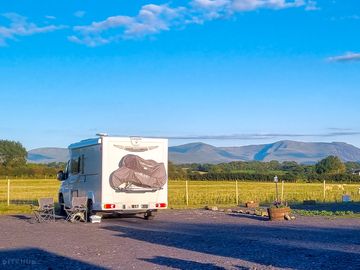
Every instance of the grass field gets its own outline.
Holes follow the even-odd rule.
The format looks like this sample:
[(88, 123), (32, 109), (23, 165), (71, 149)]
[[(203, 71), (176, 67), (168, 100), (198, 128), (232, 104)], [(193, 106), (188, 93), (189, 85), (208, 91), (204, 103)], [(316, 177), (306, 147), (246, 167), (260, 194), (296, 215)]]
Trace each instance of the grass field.
[[(229, 206), (236, 206), (236, 186), (235, 181), (188, 181), (188, 187), (189, 193), (188, 197), (189, 206), (186, 205), (186, 181), (169, 181), (169, 207), (174, 208), (193, 208), (202, 207), (206, 205)], [(21, 180), (17, 179), (10, 182), (10, 207), (7, 206), (7, 190), (8, 188), (6, 180), (0, 180), (0, 214), (23, 213), (30, 212), (29, 204), (36, 202), (37, 198), (44, 197), (52, 197), (57, 201), (57, 194), (60, 183), (56, 180), (43, 179)], [(267, 204), (275, 200), (275, 183), (243, 182), (238, 181), (238, 200), (240, 204), (249, 201), (256, 201)], [(323, 202), (323, 183), (284, 183), (284, 199), (290, 203), (301, 202), (306, 199), (311, 199)], [(360, 184), (327, 184), (325, 202), (340, 202), (342, 194), (349, 194), (354, 201), (360, 201), (360, 196), (359, 192)], [(279, 185), (279, 196), (281, 196), (281, 182)]]
[[(188, 181), (189, 199), (189, 207), (199, 207), (207, 205), (236, 205), (236, 186), (235, 181)], [(276, 196), (275, 183), (243, 182), (238, 181), (238, 200), (240, 204), (249, 201), (256, 201), (264, 204), (268, 204), (274, 201)], [(310, 199), (320, 201), (324, 201), (323, 190), (323, 183), (284, 183), (283, 199), (291, 203), (298, 202)], [(343, 194), (349, 194), (354, 201), (360, 201), (360, 196), (359, 192), (360, 184), (326, 184), (326, 191), (325, 202), (341, 202)], [(170, 181), (169, 188), (169, 201), (170, 207), (179, 208), (183, 208), (186, 204), (185, 181)], [(279, 194), (281, 198), (281, 182), (278, 186)]]

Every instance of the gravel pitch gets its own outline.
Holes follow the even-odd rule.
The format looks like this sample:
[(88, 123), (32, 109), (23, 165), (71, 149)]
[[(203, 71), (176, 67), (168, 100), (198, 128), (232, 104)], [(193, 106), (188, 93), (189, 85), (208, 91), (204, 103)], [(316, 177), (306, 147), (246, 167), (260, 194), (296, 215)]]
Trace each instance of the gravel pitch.
[(294, 221), (271, 222), (259, 217), (200, 210), (169, 210), (158, 213), (154, 220), (147, 221), (139, 217), (103, 219), (101, 224), (80, 223), (72, 224), (59, 219), (54, 223), (36, 223), (28, 216), (0, 216), (0, 269), (170, 269), (360, 269), (360, 219), (352, 218), (342, 218), (332, 219), (320, 217), (299, 217)]

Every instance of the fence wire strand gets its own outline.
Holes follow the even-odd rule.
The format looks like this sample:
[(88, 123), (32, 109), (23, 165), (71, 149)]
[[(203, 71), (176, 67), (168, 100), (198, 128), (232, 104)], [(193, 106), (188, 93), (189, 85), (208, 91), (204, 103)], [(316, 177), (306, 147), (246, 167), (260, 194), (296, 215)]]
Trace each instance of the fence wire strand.
[[(170, 207), (186, 207), (188, 202), (188, 207), (211, 205), (236, 205), (236, 203), (242, 204), (249, 201), (253, 201), (265, 204), (272, 203), (275, 199), (275, 187), (274, 183), (255, 182), (245, 182), (237, 181), (238, 190), (236, 190), (236, 181), (187, 181), (189, 187), (186, 188), (186, 180), (171, 180), (169, 184), (168, 198)], [(360, 184), (326, 184), (324, 189), (323, 183), (285, 183), (283, 196), (285, 201), (292, 203), (300, 203), (304, 200), (315, 200), (318, 202), (341, 202), (343, 194), (349, 195), (352, 201), (360, 202)], [(11, 204), (28, 204), (36, 202), (38, 198), (47, 197), (52, 197), (57, 201), (60, 182), (54, 179), (10, 179), (10, 193), (8, 193), (8, 181), (5, 179), (0, 179), (0, 204), (7, 204), (8, 199)]]

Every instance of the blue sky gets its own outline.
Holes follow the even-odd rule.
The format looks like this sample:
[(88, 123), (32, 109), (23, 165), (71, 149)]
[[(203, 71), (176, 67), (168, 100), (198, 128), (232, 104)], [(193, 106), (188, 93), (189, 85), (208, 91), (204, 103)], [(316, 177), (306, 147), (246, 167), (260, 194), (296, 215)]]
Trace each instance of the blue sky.
[(360, 2), (356, 0), (329, 1), (239, 0), (149, 1), (110, 0), (105, 1), (47, 1), (3, 0), (0, 9), (0, 138), (20, 141), (29, 149), (38, 147), (53, 146), (65, 147), (72, 142), (94, 136), (98, 131), (116, 135), (169, 136), (172, 145), (195, 141), (201, 141), (215, 145), (241, 145), (266, 143), (284, 139), (304, 141), (344, 141), (360, 147)]

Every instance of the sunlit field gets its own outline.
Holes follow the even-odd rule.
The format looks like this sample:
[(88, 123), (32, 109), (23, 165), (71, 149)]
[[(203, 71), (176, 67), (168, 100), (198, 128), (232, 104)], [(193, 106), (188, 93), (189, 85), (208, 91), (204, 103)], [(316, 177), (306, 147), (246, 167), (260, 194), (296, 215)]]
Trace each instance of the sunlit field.
[[(325, 201), (324, 198), (324, 190), (323, 183), (284, 183), (283, 190), (283, 200), (292, 203), (298, 203), (304, 200), (315, 200), (319, 202), (341, 202), (343, 193), (350, 195), (352, 200), (356, 201), (360, 201), (360, 197), (359, 192), (360, 184), (326, 184), (325, 189)], [(207, 205), (236, 205), (236, 185), (235, 181), (188, 181), (188, 201), (190, 207), (199, 207)], [(242, 182), (238, 181), (238, 203), (242, 204), (248, 201), (255, 201), (264, 204), (268, 204), (274, 201), (276, 197), (276, 188), (274, 183), (252, 182)], [(185, 181), (170, 181), (169, 188), (169, 201), (170, 207), (178, 208), (186, 206), (186, 185)], [(278, 184), (279, 199), (281, 199), (282, 189), (282, 183)]]
[[(238, 181), (238, 199), (236, 199), (236, 181), (188, 181), (188, 202), (186, 199), (186, 180), (177, 181), (169, 181), (169, 208), (194, 208), (203, 207), (207, 205), (228, 206), (233, 206), (237, 203), (242, 204), (248, 201), (256, 201), (265, 204), (269, 204), (275, 200), (276, 192), (275, 183), (244, 182)], [(30, 179), (22, 180), (19, 179), (10, 181), (10, 207), (7, 206), (7, 198), (8, 187), (7, 180), (0, 180), (0, 213), (17, 213), (21, 212), (26, 213), (30, 212), (29, 204), (36, 203), (37, 199), (43, 197), (53, 197), (57, 202), (58, 190), (60, 182), (56, 180), (46, 179)], [(304, 200), (316, 200), (319, 202), (341, 202), (343, 194), (349, 194), (353, 201), (360, 201), (360, 196), (359, 192), (360, 184), (326, 184), (325, 189), (325, 201), (323, 183), (285, 183), (282, 190), (282, 184), (278, 183), (279, 199), (283, 194), (283, 200), (292, 203), (298, 203)]]

